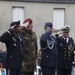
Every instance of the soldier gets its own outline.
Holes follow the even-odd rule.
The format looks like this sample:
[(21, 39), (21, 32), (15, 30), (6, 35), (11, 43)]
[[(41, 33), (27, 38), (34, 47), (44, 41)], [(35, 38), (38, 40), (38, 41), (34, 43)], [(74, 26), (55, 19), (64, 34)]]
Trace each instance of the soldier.
[(62, 34), (59, 38), (59, 34), (55, 35), (57, 36), (57, 44), (58, 50), (57, 63), (57, 75), (71, 75), (72, 66), (72, 62), (74, 59), (73, 54), (74, 46), (74, 42), (72, 38), (70, 36), (69, 38), (70, 26), (68, 25), (66, 25), (63, 27), (62, 27), (61, 31), (62, 29), (61, 34)]
[(21, 34), (23, 35), (24, 39), (24, 45), (25, 43), (23, 53), (24, 58), (22, 62), (22, 75), (34, 75), (34, 70), (36, 66), (36, 62), (37, 50), (37, 38), (35, 32), (31, 29), (33, 29), (33, 26), (32, 21), (33, 23), (32, 19), (28, 18), (25, 20), (24, 21), (22, 26), (22, 30)]
[(45, 25), (45, 33), (41, 36), (40, 40), (41, 52), (41, 60), (40, 64), (42, 71), (43, 75), (55, 75), (56, 62), (57, 52), (57, 45), (56, 47), (57, 44), (54, 36), (52, 35), (53, 27), (52, 23), (48, 22), (46, 22)]
[(21, 73), (21, 69), (22, 55), (22, 49), (23, 43), (22, 36), (19, 34), (21, 30), (20, 23), (20, 21), (15, 21), (17, 22), (12, 22), (10, 26), (10, 29), (8, 30), (0, 36), (0, 41), (6, 44), (7, 52), (6, 60), (5, 63), (5, 67), (8, 71), (8, 74), (11, 75), (20, 75)]

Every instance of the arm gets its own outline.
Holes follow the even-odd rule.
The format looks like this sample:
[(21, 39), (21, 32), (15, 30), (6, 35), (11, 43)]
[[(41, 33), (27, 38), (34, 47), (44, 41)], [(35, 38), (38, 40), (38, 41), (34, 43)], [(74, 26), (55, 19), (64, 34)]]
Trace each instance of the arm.
[(49, 37), (50, 33), (48, 32), (47, 32), (41, 36), (40, 41), (40, 45), (41, 49), (45, 49), (47, 46), (47, 40)]
[(9, 42), (7, 41), (11, 38), (9, 38), (12, 33), (13, 33), (14, 29), (14, 28), (16, 25), (12, 26), (11, 25), (10, 29), (9, 29), (4, 33), (0, 36), (0, 41), (4, 43)]
[(72, 43), (72, 49), (71, 47), (72, 55), (72, 63), (74, 66), (74, 52), (75, 48), (74, 41), (71, 37)]
[(48, 38), (50, 34), (51, 33), (47, 32), (41, 36), (41, 40), (43, 41), (47, 41), (47, 37)]
[(55, 34), (56, 39), (57, 38), (62, 35), (62, 31), (59, 31), (59, 32)]
[(0, 41), (4, 43), (6, 43), (9, 39), (10, 34), (7, 32), (3, 33), (0, 37)]
[(0, 36), (0, 41), (4, 43), (6, 43), (9, 39), (12, 33), (13, 33), (13, 29), (9, 28), (11, 29), (9, 29)]

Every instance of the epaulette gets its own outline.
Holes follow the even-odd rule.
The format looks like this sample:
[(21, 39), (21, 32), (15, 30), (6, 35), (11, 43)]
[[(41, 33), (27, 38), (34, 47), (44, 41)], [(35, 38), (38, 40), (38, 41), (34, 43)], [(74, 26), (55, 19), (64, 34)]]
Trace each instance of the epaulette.
[(11, 34), (9, 30), (5, 31), (8, 32), (10, 34)]

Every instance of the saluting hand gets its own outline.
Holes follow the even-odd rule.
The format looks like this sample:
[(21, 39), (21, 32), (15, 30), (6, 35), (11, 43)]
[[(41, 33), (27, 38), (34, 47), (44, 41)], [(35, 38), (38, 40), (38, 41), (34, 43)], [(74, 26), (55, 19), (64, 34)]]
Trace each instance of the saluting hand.
[(14, 29), (16, 25), (16, 24), (12, 26), (11, 25), (10, 29)]

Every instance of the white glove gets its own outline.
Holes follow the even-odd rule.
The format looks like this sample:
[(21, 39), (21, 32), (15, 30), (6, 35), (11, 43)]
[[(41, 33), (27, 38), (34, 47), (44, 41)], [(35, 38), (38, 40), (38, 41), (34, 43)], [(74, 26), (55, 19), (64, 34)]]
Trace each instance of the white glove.
[(10, 27), (11, 29), (15, 29), (13, 28), (17, 25), (15, 24), (15, 25)]
[(11, 28), (6, 31), (9, 33), (9, 34), (13, 32), (13, 30), (16, 25), (15, 23), (15, 25), (10, 27)]
[(29, 24), (29, 22), (27, 22), (21, 25), (23, 26), (27, 28), (27, 27)]
[(62, 31), (60, 31), (57, 33), (58, 35), (62, 34)]
[(62, 31), (58, 31), (60, 32), (56, 33), (56, 35), (61, 36), (62, 36)]

